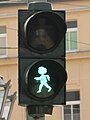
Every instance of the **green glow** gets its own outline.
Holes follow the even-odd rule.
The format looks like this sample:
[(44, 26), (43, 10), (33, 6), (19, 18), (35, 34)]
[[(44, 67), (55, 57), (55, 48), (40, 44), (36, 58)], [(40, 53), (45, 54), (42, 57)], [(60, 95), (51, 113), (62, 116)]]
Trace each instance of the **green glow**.
[(43, 86), (46, 86), (44, 87), (48, 88), (48, 92), (50, 92), (52, 90), (51, 86), (49, 86), (47, 82), (50, 81), (50, 76), (46, 74), (47, 72), (47, 68), (46, 68), (42, 66), (38, 67), (38, 74), (40, 74), (40, 77), (34, 77), (34, 79), (38, 81), (39, 80), (40, 81), (39, 90), (38, 89), (37, 93), (41, 93), (42, 91)]

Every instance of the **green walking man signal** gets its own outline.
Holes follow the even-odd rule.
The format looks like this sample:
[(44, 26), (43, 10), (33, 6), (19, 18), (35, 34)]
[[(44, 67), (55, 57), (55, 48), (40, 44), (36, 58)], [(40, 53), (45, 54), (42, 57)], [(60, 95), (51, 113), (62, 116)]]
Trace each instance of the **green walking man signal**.
[(48, 88), (48, 92), (50, 92), (52, 90), (51, 86), (48, 85), (48, 81), (50, 81), (50, 76), (46, 74), (47, 72), (47, 68), (46, 68), (42, 66), (38, 67), (38, 72), (40, 75), (40, 77), (34, 77), (34, 79), (38, 81), (39, 80), (40, 81), (39, 90), (38, 89), (37, 93), (41, 93), (42, 91), (43, 86), (46, 86), (44, 87)]

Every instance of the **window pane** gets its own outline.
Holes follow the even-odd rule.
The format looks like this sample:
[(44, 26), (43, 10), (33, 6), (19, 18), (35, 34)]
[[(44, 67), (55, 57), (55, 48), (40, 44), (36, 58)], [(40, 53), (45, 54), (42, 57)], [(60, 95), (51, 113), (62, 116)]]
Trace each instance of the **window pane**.
[(69, 21), (65, 24), (67, 24), (67, 28), (77, 28), (77, 21)]
[(64, 107), (64, 120), (71, 120), (71, 105), (68, 105)]
[(77, 33), (78, 32), (74, 31), (70, 33), (70, 46), (71, 50), (73, 50), (77, 49)]
[(0, 56), (6, 55), (6, 49), (5, 49), (1, 47), (6, 47), (6, 26), (0, 26)]
[(66, 96), (66, 100), (69, 101), (73, 101), (80, 100), (80, 91), (69, 91), (71, 92), (67, 92)]
[(1, 107), (3, 100), (4, 94), (4, 90), (0, 90), (0, 109), (1, 111)]
[(73, 120), (80, 120), (80, 105), (73, 105)]
[[(6, 37), (0, 37), (0, 47), (7, 47), (6, 46)], [(0, 48), (0, 55), (6, 55), (6, 49), (2, 49)]]
[(10, 108), (11, 102), (9, 101), (8, 100), (5, 104), (4, 111), (2, 117), (6, 119), (4, 120), (7, 120)]
[(6, 33), (6, 27), (4, 26), (0, 26), (0, 34)]
[(69, 51), (69, 33), (66, 33), (66, 50)]

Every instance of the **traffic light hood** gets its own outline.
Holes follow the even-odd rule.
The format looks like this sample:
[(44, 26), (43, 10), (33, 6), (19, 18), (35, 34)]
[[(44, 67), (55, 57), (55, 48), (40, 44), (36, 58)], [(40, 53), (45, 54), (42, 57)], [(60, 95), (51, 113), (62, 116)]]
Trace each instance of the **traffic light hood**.
[(51, 11), (40, 11), (38, 12), (37, 12), (29, 17), (27, 19), (24, 25), (25, 36), (26, 40), (25, 38), (25, 43), (29, 43), (26, 45), (31, 49), (35, 50), (35, 48), (38, 52), (42, 52), (47, 51), (56, 47), (62, 40), (65, 34), (66, 30), (66, 25), (64, 21), (59, 15), (60, 14), (57, 14)]

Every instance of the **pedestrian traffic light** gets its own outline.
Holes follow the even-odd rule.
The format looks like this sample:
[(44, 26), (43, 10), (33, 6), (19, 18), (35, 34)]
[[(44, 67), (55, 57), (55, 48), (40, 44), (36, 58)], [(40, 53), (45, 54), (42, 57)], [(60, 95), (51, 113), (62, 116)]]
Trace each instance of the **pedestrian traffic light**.
[(29, 9), (31, 10), (19, 10), (18, 13), (18, 30), (19, 40), (18, 45), (19, 51), (18, 49), (19, 57), (18, 65), (19, 79), (19, 104), (22, 105), (51, 105), (58, 104), (56, 105), (65, 104), (65, 94), (66, 90), (65, 85), (67, 78), (67, 74), (65, 68), (65, 34), (66, 30), (65, 17), (65, 11), (61, 11), (47, 10), (35, 10)]

